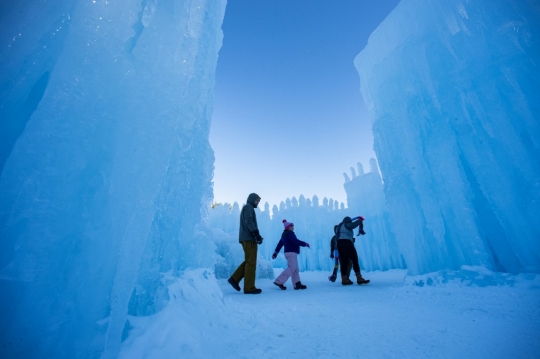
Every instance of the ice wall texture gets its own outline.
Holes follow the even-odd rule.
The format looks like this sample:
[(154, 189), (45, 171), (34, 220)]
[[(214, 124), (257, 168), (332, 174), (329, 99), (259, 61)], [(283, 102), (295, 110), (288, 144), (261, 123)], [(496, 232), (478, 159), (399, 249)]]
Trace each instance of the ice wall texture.
[(481, 265), (495, 270), (513, 272), (540, 271), (540, 101), (540, 70), (539, 66), (540, 6), (536, 0), (503, 1), (479, 0), (451, 0), (447, 1), (403, 0), (371, 36), (367, 46), (355, 59), (361, 82), (361, 90), (373, 122), (374, 144), (384, 181), (386, 197), (396, 236), (410, 273), (417, 274), (466, 265)]
[[(287, 266), (283, 255), (272, 261), (271, 257), (283, 231), (283, 218), (295, 223), (295, 232), (299, 239), (309, 242), (311, 249), (302, 248), (299, 263), (300, 270), (331, 271), (335, 263), (330, 258), (330, 240), (333, 235), (333, 227), (341, 222), (345, 216), (365, 216), (364, 227), (367, 234), (363, 236), (356, 236), (355, 246), (359, 254), (361, 269), (369, 271), (407, 268), (395, 237), (386, 204), (382, 181), (376, 159), (370, 159), (370, 172), (365, 173), (362, 164), (358, 163), (358, 171), (351, 167), (351, 178), (346, 172), (344, 187), (347, 194), (348, 209), (344, 204), (332, 199), (324, 198), (320, 204), (317, 195), (307, 199), (303, 196), (288, 198), (272, 208), (272, 217), (268, 203), (257, 209), (257, 218), (260, 231), (265, 240), (259, 247), (259, 259), (262, 264), (257, 269), (257, 275), (263, 278), (268, 278), (266, 265), (269, 259), (275, 268), (283, 268)], [(210, 210), (208, 224), (213, 230), (212, 236), (217, 247), (218, 260), (215, 264), (215, 275), (220, 278), (228, 278), (238, 265), (242, 254), (238, 245), (238, 231), (240, 207), (236, 202), (232, 205), (226, 203), (215, 206)]]
[(122, 339), (129, 330), (128, 314), (141, 315), (154, 313), (168, 298), (159, 281), (161, 272), (189, 267), (211, 266), (210, 246), (202, 231), (194, 231), (212, 198), (213, 153), (208, 142), (213, 99), (214, 72), (222, 37), (221, 26), (226, 1), (195, 0), (63, 1), (13, 1), (0, 4), (0, 133), (1, 137), (0, 218), (0, 357), (75, 358), (115, 357)]
[[(306, 199), (302, 194), (298, 198), (294, 197), (281, 202), (279, 207), (274, 204), (271, 217), (269, 204), (265, 202), (264, 210), (260, 207), (256, 210), (259, 229), (264, 241), (259, 247), (258, 252), (260, 257), (266, 260), (270, 260), (274, 267), (283, 268), (288, 267), (281, 249), (281, 254), (277, 259), (272, 261), (271, 257), (283, 233), (283, 218), (295, 223), (295, 232), (298, 238), (309, 243), (311, 248), (301, 248), (301, 253), (298, 259), (300, 271), (313, 270), (331, 271), (334, 265), (330, 257), (330, 240), (333, 235), (333, 227), (341, 222), (345, 216), (354, 216), (359, 215), (344, 208), (344, 204), (332, 199), (325, 198), (320, 202), (317, 196)], [(226, 203), (216, 207), (210, 211), (208, 225), (212, 228), (221, 230), (226, 234), (232, 236), (235, 244), (224, 246), (225, 241), (216, 236), (217, 231), (213, 231), (218, 251), (221, 256), (216, 264), (216, 275), (221, 276), (228, 270), (230, 275), (238, 265), (238, 254), (227, 255), (227, 253), (240, 249), (238, 242), (238, 230), (240, 214), (240, 206), (235, 202), (232, 206)], [(361, 260), (362, 269), (364, 264)], [(258, 193), (263, 197), (263, 193)], [(231, 251), (228, 247), (232, 247)]]

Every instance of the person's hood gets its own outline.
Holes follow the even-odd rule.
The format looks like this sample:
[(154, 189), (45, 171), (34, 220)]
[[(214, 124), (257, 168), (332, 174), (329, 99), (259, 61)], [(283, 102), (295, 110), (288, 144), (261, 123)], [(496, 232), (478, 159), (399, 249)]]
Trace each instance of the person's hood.
[(344, 216), (343, 222), (352, 222), (352, 221), (351, 217), (347, 216), (345, 218)]
[(261, 199), (261, 197), (255, 193), (252, 193), (248, 196), (247, 203), (251, 204), (254, 208), (257, 208), (257, 205), (255, 205), (255, 201), (258, 199)]

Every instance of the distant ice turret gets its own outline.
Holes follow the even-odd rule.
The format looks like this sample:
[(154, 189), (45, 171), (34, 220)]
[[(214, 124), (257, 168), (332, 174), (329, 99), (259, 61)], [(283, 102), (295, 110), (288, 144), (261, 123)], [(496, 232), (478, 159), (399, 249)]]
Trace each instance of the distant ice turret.
[(359, 176), (361, 176), (365, 174), (363, 166), (359, 161), (357, 164)]
[(285, 202), (286, 206), (287, 209), (291, 209), (292, 207), (292, 202), (290, 198), (287, 198)]
[(370, 172), (373, 173), (379, 173), (379, 170), (377, 162), (374, 158), (371, 158), (369, 162), (370, 164)]

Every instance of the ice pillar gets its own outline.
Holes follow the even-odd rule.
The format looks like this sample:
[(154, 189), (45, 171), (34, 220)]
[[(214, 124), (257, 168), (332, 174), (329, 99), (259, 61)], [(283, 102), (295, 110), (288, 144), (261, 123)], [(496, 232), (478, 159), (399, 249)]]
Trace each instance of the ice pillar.
[(127, 315), (152, 313), (167, 296), (159, 290), (159, 271), (209, 265), (209, 257), (200, 253), (209, 247), (195, 240), (194, 229), (212, 196), (213, 153), (208, 141), (213, 99), (214, 72), (222, 39), (221, 25), (225, 6), (225, 0), (64, 1), (50, 2), (12, 2), (1, 5), (0, 50), (1, 177), (0, 184), (0, 357), (78, 358), (114, 357), (128, 328)]
[(482, 265), (495, 270), (511, 272), (540, 271), (540, 101), (540, 24), (540, 8), (537, 1), (450, 0), (446, 1), (402, 0), (371, 36), (367, 46), (355, 59), (361, 82), (361, 90), (373, 123), (374, 145), (385, 185), (385, 193), (395, 232), (410, 273), (422, 273), (465, 265)]

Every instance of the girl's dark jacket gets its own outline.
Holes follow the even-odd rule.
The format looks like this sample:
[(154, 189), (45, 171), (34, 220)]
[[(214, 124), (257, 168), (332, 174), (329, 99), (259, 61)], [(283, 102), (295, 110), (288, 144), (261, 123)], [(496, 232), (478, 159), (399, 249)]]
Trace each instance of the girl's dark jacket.
[(288, 230), (284, 230), (282, 234), (281, 238), (277, 245), (275, 249), (275, 253), (279, 253), (279, 252), (284, 245), (284, 251), (285, 253), (289, 252), (293, 252), (299, 254), (300, 252), (300, 247), (304, 247), (307, 245), (306, 242), (299, 240), (296, 236), (294, 232)]

